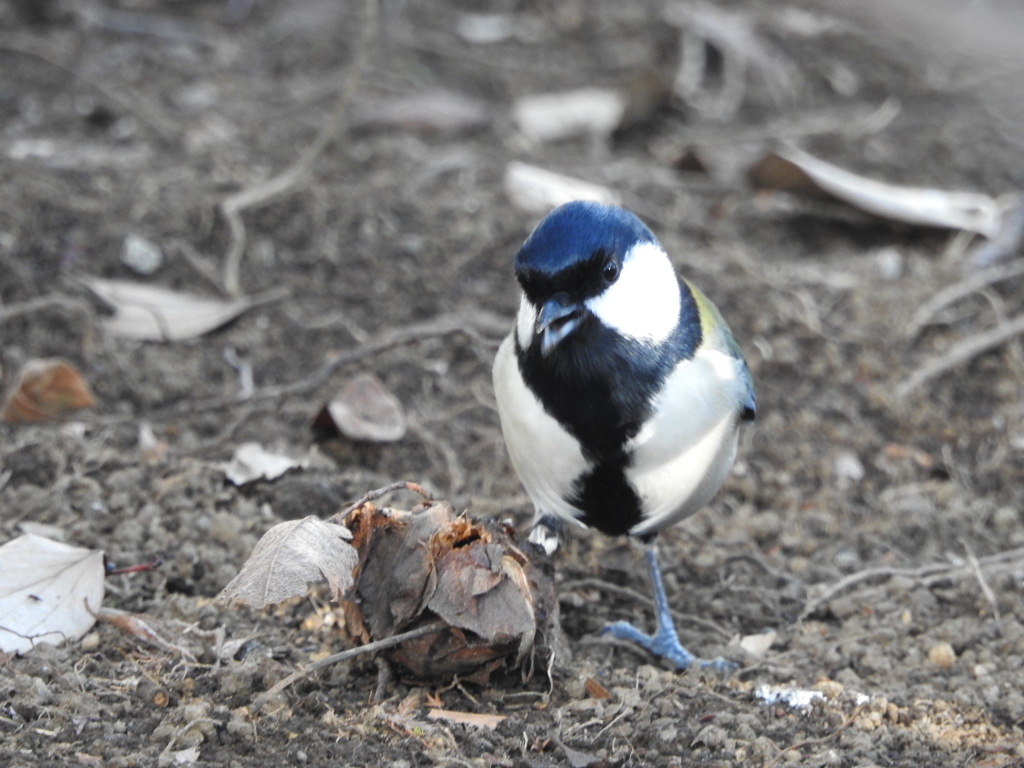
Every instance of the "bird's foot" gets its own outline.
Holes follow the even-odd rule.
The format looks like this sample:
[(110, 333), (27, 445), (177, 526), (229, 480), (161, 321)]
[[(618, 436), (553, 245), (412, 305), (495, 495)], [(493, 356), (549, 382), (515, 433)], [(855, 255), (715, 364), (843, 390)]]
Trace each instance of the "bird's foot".
[(654, 655), (667, 659), (680, 669), (687, 669), (693, 664), (706, 668), (710, 668), (721, 673), (728, 673), (737, 668), (736, 664), (721, 657), (713, 659), (702, 659), (695, 656), (683, 647), (673, 629), (662, 627), (653, 635), (645, 634), (624, 620), (607, 625), (600, 633), (610, 635), (618, 639), (636, 643)]

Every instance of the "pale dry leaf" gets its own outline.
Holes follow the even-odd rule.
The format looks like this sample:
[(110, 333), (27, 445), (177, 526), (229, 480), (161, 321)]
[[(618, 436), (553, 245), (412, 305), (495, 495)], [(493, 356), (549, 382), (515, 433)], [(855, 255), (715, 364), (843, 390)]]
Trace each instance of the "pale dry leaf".
[(777, 637), (777, 633), (773, 629), (763, 633), (744, 636), (740, 639), (739, 644), (741, 648), (754, 658), (761, 658), (766, 654)]
[(523, 96), (513, 105), (512, 116), (519, 130), (530, 140), (536, 142), (551, 142), (582, 135), (607, 137), (620, 126), (627, 107), (627, 101), (624, 95), (617, 90), (597, 88), (588, 88), (565, 92)]
[(351, 534), (344, 526), (328, 523), (313, 515), (300, 520), (288, 521), (274, 526), (261, 538), (239, 573), (220, 593), (219, 598), (226, 601), (240, 600), (257, 609), (296, 596), (306, 596), (308, 583), (326, 579), (334, 595), (340, 598), (353, 583), (352, 573), (358, 562), (357, 552), (346, 540), (351, 538)]
[(227, 479), (238, 486), (260, 479), (275, 480), (290, 470), (302, 466), (301, 460), (266, 450), (260, 443), (248, 442), (237, 447), (230, 462), (226, 463), (223, 468)]
[(475, 131), (489, 125), (490, 117), (487, 105), (480, 101), (461, 94), (442, 90), (433, 90), (367, 105), (353, 118), (353, 127), (357, 129), (380, 129), (395, 128), (420, 133), (454, 135)]
[(806, 193), (816, 189), (863, 211), (881, 217), (910, 224), (971, 231), (992, 239), (1001, 229), (1005, 204), (986, 194), (900, 186), (864, 177), (833, 165), (796, 148), (785, 148), (769, 154), (750, 171), (755, 185), (764, 188)]
[(431, 709), (427, 715), (427, 719), (438, 720), (443, 720), (457, 724), (481, 727), (493, 730), (507, 717), (505, 716), (436, 709)]
[(100, 610), (104, 594), (104, 553), (100, 550), (89, 550), (54, 541), (37, 535), (27, 534), (0, 546), (0, 651), (25, 653), (41, 642), (55, 645), (83, 637), (96, 622), (93, 612)]
[(104, 320), (102, 324), (105, 331), (117, 337), (154, 341), (176, 341), (198, 337), (215, 329), (235, 318), (254, 304), (251, 298), (228, 300), (205, 297), (174, 291), (169, 289), (126, 281), (87, 278), (81, 282), (115, 310), (114, 316)]
[(404, 436), (407, 428), (407, 421), (402, 404), (377, 377), (370, 373), (363, 373), (350, 380), (344, 387), (340, 395), (328, 404), (318, 417), (314, 427), (323, 426), (327, 417), (340, 432), (350, 439), (378, 442), (396, 442)]
[(506, 192), (510, 200), (515, 206), (528, 213), (543, 214), (562, 204), (576, 200), (592, 201), (612, 205), (621, 205), (621, 196), (611, 189), (513, 160), (507, 167), (504, 183)]

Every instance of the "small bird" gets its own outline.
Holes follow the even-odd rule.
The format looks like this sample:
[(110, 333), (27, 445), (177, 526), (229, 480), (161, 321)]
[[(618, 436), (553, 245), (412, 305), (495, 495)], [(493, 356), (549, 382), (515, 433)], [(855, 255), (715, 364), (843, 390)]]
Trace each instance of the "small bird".
[(514, 329), (499, 348), (492, 372), (502, 430), (513, 466), (536, 508), (531, 540), (553, 552), (561, 520), (592, 528), (608, 535), (632, 535), (643, 541), (655, 600), (657, 630), (649, 636), (626, 622), (611, 623), (603, 632), (633, 642), (685, 669), (693, 663), (727, 670), (728, 661), (698, 659), (681, 645), (671, 617), (654, 549), (655, 534), (700, 510), (720, 488), (735, 458), (741, 424), (754, 420), (755, 400), (750, 373), (738, 345), (716, 307), (692, 284), (680, 278), (652, 232), (633, 213), (614, 206), (579, 201), (563, 204), (545, 217), (515, 255), (515, 274), (523, 293)]

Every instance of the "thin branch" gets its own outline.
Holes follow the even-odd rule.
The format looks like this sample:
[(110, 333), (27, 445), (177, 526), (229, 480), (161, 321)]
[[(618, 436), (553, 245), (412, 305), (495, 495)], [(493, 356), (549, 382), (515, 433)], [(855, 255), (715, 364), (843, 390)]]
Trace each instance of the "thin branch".
[(853, 724), (860, 715), (866, 705), (862, 704), (854, 709), (850, 716), (839, 726), (831, 733), (823, 737), (804, 740), (783, 749), (779, 753), (774, 759), (765, 766), (765, 768), (773, 768), (783, 759), (787, 752), (794, 750), (798, 750), (804, 747), (826, 743), (833, 739)]
[(1012, 320), (989, 330), (966, 338), (954, 345), (943, 354), (920, 367), (896, 387), (895, 393), (897, 398), (901, 399), (929, 380), (964, 363), (985, 352), (998, 347), (1024, 332), (1024, 315), (1019, 315)]
[(220, 209), (229, 227), (231, 240), (224, 262), (224, 287), (229, 296), (239, 296), (241, 292), (239, 274), (246, 243), (246, 230), (241, 214), (246, 209), (266, 204), (294, 190), (306, 177), (313, 163), (331, 143), (339, 132), (349, 104), (358, 87), (372, 48), (372, 41), (377, 36), (379, 9), (377, 0), (366, 0), (364, 28), (346, 78), (338, 95), (332, 113), (322, 125), (316, 137), (293, 164), (276, 176), (233, 194), (221, 203)]
[(360, 499), (341, 512), (336, 514), (330, 518), (329, 522), (339, 523), (351, 513), (368, 503), (396, 490), (409, 490), (418, 494), (428, 501), (432, 500), (432, 495), (419, 484), (408, 481), (398, 481), (388, 485), (368, 492)]
[(1024, 258), (1013, 262), (979, 271), (960, 281), (941, 290), (926, 301), (916, 310), (904, 333), (908, 339), (914, 339), (932, 319), (940, 311), (949, 305), (967, 296), (993, 284), (1024, 274)]
[(996, 597), (988, 582), (985, 577), (980, 564), (973, 551), (965, 540), (961, 539), (961, 543), (965, 550), (971, 570), (977, 581), (985, 597), (991, 606), (997, 626), (1001, 626), (1001, 616)]
[(28, 314), (51, 308), (57, 308), (85, 315), (90, 319), (94, 314), (90, 306), (85, 302), (60, 293), (52, 293), (22, 301), (0, 306), (0, 323)]
[[(559, 585), (559, 590), (563, 592), (574, 589), (584, 588), (597, 589), (607, 593), (622, 597), (634, 602), (641, 603), (652, 609), (654, 608), (654, 602), (650, 597), (630, 588), (621, 586), (595, 578), (585, 578), (576, 580), (566, 581)], [(715, 632), (727, 639), (731, 638), (732, 634), (713, 622), (693, 615), (681, 613), (670, 609), (673, 619), (697, 625)]]
[[(456, 333), (467, 333), (475, 329), (504, 332), (510, 327), (511, 321), (483, 311), (469, 313), (459, 312), (442, 315), (428, 320), (387, 330), (368, 342), (357, 347), (341, 352), (315, 373), (292, 383), (258, 389), (247, 402), (251, 403), (267, 399), (271, 399), (308, 392), (323, 384), (341, 367), (379, 353), (404, 345)], [(238, 405), (237, 395), (179, 403), (170, 410), (174, 414), (203, 412)]]
[[(933, 563), (916, 568), (903, 568), (883, 567), (863, 570), (849, 575), (830, 586), (820, 595), (808, 601), (797, 620), (802, 622), (821, 605), (855, 584), (880, 577), (904, 576), (913, 579), (921, 579), (938, 574), (951, 575), (959, 571), (966, 572), (968, 567), (962, 564), (944, 563)], [(977, 561), (979, 568), (991, 566), (1006, 562), (1024, 558), (1024, 548), (1017, 548), (982, 558)]]
[(150, 101), (124, 84), (116, 89), (84, 73), (83, 68), (72, 64), (66, 64), (61, 60), (57, 49), (39, 41), (22, 37), (6, 36), (0, 39), (0, 49), (37, 59), (88, 85), (121, 108), (135, 115), (142, 123), (146, 125), (164, 142), (173, 143), (179, 139), (181, 130), (156, 103)]
[(345, 651), (337, 653), (315, 662), (304, 669), (298, 670), (277, 683), (254, 700), (252, 706), (251, 711), (255, 714), (273, 697), (297, 681), (320, 669), (358, 656), (367, 653), (373, 653), (393, 647), (410, 640), (417, 639), (441, 630), (448, 626), (444, 621), (438, 621), (391, 637), (376, 641)]

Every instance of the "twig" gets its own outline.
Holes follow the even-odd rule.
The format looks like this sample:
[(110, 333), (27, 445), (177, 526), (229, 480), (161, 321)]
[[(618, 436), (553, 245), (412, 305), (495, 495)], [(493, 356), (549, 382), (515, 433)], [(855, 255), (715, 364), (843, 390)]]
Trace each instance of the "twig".
[[(916, 568), (901, 568), (883, 567), (863, 570), (849, 575), (829, 587), (819, 596), (808, 601), (797, 620), (802, 622), (821, 605), (848, 588), (860, 582), (880, 577), (903, 576), (914, 579), (920, 579), (937, 574), (949, 574), (966, 569), (963, 564), (943, 563), (934, 563)], [(1019, 559), (1024, 559), (1024, 547), (991, 555), (978, 560), (979, 568)]]
[(985, 597), (992, 607), (993, 613), (997, 626), (1001, 628), (1001, 617), (996, 596), (987, 581), (983, 573), (979, 562), (966, 540), (961, 539), (961, 543), (965, 550), (968, 562), (975, 577), (978, 582)]
[(339, 131), (349, 103), (357, 89), (370, 54), (372, 41), (377, 33), (379, 10), (377, 0), (366, 0), (364, 27), (345, 81), (338, 95), (332, 113), (322, 125), (316, 137), (293, 164), (276, 176), (233, 194), (221, 203), (220, 209), (229, 226), (231, 242), (224, 260), (224, 287), (229, 296), (239, 296), (241, 292), (239, 276), (240, 266), (246, 243), (246, 229), (240, 213), (246, 209), (265, 204), (291, 191), (303, 180), (316, 159), (334, 139)]
[(903, 398), (918, 387), (933, 378), (979, 355), (1003, 344), (1024, 332), (1024, 315), (1019, 315), (1012, 320), (989, 330), (964, 339), (953, 346), (940, 356), (920, 367), (896, 387), (895, 393), (897, 398)]
[(218, 721), (207, 717), (198, 717), (189, 722), (174, 734), (162, 752), (161, 757), (169, 755), (170, 751), (177, 742), (179, 738), (197, 725), (205, 723), (214, 725), (215, 727), (219, 727), (223, 724)]
[(432, 500), (432, 495), (419, 484), (408, 481), (398, 481), (385, 486), (368, 492), (356, 502), (341, 512), (334, 515), (328, 522), (339, 523), (352, 512), (360, 508), (367, 503), (396, 490), (409, 490), (423, 496), (427, 501)]
[[(396, 347), (431, 338), (459, 333), (465, 333), (474, 328), (486, 330), (507, 330), (512, 322), (486, 312), (481, 311), (470, 313), (457, 312), (443, 315), (424, 321), (388, 330), (366, 343), (340, 353), (313, 375), (295, 382), (258, 390), (250, 397), (249, 402), (303, 393), (314, 389), (330, 378), (336, 370), (343, 366)], [(173, 408), (173, 413), (193, 413), (219, 409), (238, 404), (237, 395), (198, 401), (191, 401), (179, 404)]]
[[(654, 603), (651, 598), (637, 591), (595, 578), (586, 578), (576, 580), (566, 581), (559, 585), (559, 591), (565, 591), (581, 588), (589, 588), (596, 589), (643, 604), (653, 609)], [(733, 635), (713, 622), (693, 615), (681, 613), (670, 609), (672, 617), (677, 621), (683, 621), (700, 626), (715, 632), (728, 640)]]
[(117, 90), (85, 74), (82, 67), (62, 62), (57, 51), (53, 48), (39, 41), (23, 38), (19, 39), (8, 36), (0, 39), (0, 49), (38, 59), (87, 84), (123, 109), (134, 114), (140, 121), (148, 126), (162, 140), (168, 143), (175, 142), (181, 133), (180, 129), (163, 111), (158, 105), (147, 100), (126, 86), (122, 85), (122, 90)]
[(373, 653), (399, 645), (404, 642), (422, 637), (439, 631), (448, 626), (444, 621), (438, 621), (407, 632), (337, 653), (315, 662), (302, 670), (298, 670), (280, 681), (255, 699), (252, 706), (252, 712), (256, 713), (272, 698), (295, 682), (301, 679), (315, 671), (334, 664), (367, 653)]
[(788, 751), (802, 749), (803, 747), (826, 743), (833, 739), (855, 722), (856, 718), (860, 715), (866, 705), (862, 704), (854, 709), (850, 716), (839, 726), (831, 733), (826, 736), (802, 741), (785, 748), (780, 751), (772, 761), (766, 764), (765, 768), (774, 768)]
[(1013, 262), (979, 271), (960, 281), (943, 289), (922, 304), (915, 312), (905, 332), (905, 336), (910, 339), (915, 338), (937, 313), (947, 306), (969, 295), (995, 283), (1024, 274), (1024, 258)]
[(85, 302), (60, 293), (51, 293), (23, 301), (0, 306), (0, 323), (28, 314), (51, 308), (58, 308), (73, 312), (80, 313), (90, 318), (94, 315), (90, 306)]

